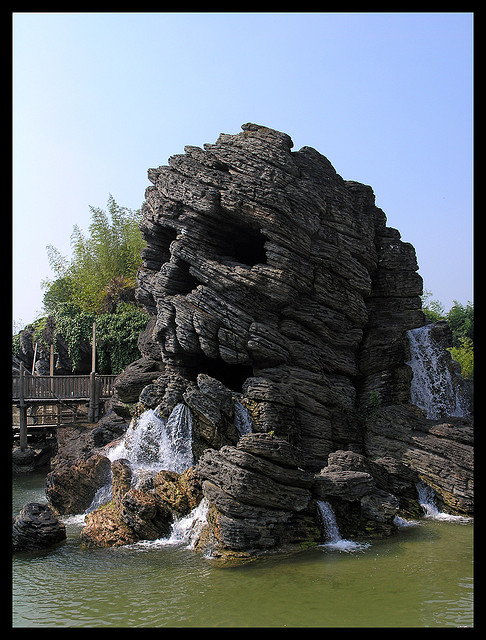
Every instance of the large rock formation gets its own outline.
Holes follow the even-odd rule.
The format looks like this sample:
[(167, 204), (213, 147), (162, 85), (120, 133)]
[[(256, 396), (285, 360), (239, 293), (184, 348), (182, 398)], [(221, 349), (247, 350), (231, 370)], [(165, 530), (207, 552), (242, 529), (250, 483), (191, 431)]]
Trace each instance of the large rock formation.
[[(139, 276), (138, 298), (156, 318), (153, 335), (161, 350), (166, 373), (159, 381), (158, 401), (164, 403), (171, 394), (190, 403), (197, 375), (204, 372), (243, 397), (257, 431), (274, 431), (299, 447), (308, 467), (319, 469), (327, 463), (328, 454), (339, 448), (363, 450), (363, 436), (358, 413), (375, 398), (390, 404), (408, 401), (411, 372), (405, 364), (408, 346), (405, 332), (424, 323), (420, 298), (422, 287), (413, 246), (400, 240), (399, 232), (386, 226), (384, 211), (376, 207), (371, 187), (341, 179), (327, 159), (309, 146), (293, 153), (289, 135), (248, 123), (238, 135), (221, 134), (216, 144), (185, 148), (185, 154), (170, 157), (169, 166), (148, 170), (152, 186), (147, 189), (141, 227), (147, 246)], [(208, 447), (232, 444), (231, 438), (220, 432), (205, 440)]]
[[(135, 420), (148, 408), (165, 419), (183, 401), (192, 414), (192, 447), (195, 463), (186, 476), (166, 470), (136, 488), (128, 480), (130, 465), (113, 463), (113, 501), (88, 516), (82, 538), (90, 544), (113, 545), (162, 534), (175, 518), (188, 513), (203, 497), (209, 505), (207, 527), (198, 544), (223, 553), (259, 552), (323, 540), (316, 507), (321, 500), (331, 504), (343, 535), (390, 534), (394, 529), (395, 514), (419, 514), (416, 484), (421, 479), (434, 488), (447, 509), (461, 513), (472, 513), (472, 437), (469, 418), (431, 421), (410, 402), (411, 357), (407, 332), (424, 324), (420, 296), (423, 289), (413, 246), (401, 241), (399, 231), (389, 228), (370, 187), (340, 178), (327, 159), (309, 146), (293, 153), (289, 135), (248, 123), (238, 135), (221, 134), (216, 144), (185, 148), (184, 154), (171, 157), (168, 166), (150, 170), (141, 228), (147, 244), (138, 278), (137, 296), (152, 316), (139, 344), (142, 358), (127, 369), (117, 380), (113, 410)], [(108, 466), (95, 457), (60, 469), (50, 477), (51, 493), (65, 512), (73, 507), (62, 491), (85, 466), (91, 477), (99, 464), (103, 476)], [(253, 433), (243, 436), (237, 421), (245, 408), (251, 419)], [(109, 441), (111, 428), (96, 435), (100, 446)], [(88, 481), (84, 501), (94, 492)]]

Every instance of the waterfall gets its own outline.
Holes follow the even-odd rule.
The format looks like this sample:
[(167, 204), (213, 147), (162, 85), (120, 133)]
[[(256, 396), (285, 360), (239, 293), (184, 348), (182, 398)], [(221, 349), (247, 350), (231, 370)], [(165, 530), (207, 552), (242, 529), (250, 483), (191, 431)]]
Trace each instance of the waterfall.
[(318, 501), (317, 504), (319, 514), (321, 522), (323, 525), (326, 538), (329, 543), (338, 543), (341, 539), (335, 515), (331, 506), (327, 501)]
[(122, 458), (128, 459), (136, 472), (141, 471), (157, 472), (162, 469), (181, 473), (186, 469), (193, 465), (192, 440), (192, 416), (189, 408), (183, 403), (179, 403), (174, 408), (167, 420), (161, 417), (156, 410), (148, 409), (138, 419), (133, 419), (122, 442), (108, 451), (106, 456), (112, 461)]
[[(207, 516), (209, 509), (209, 504), (204, 497), (196, 508), (194, 508), (188, 515), (177, 520), (172, 524), (170, 533), (168, 537), (154, 540), (145, 540), (139, 541), (130, 546), (143, 549), (151, 549), (169, 546), (184, 546), (189, 549), (193, 549), (203, 529), (207, 523)], [(211, 557), (207, 552), (204, 557)]]
[(362, 550), (370, 546), (368, 543), (360, 543), (344, 539), (341, 537), (334, 512), (329, 502), (320, 500), (317, 503), (318, 514), (327, 542), (321, 546), (331, 549), (347, 552)]
[(411, 385), (411, 402), (421, 408), (426, 410), (428, 418), (439, 419), (445, 416), (454, 416), (459, 417), (467, 415), (468, 411), (463, 406), (459, 396), (454, 388), (450, 371), (439, 347), (430, 337), (431, 324), (407, 332), (409, 340), (411, 355), (411, 359), (407, 364), (412, 368), (413, 374)]
[(160, 458), (162, 464), (166, 464), (169, 466), (163, 468), (181, 473), (188, 468), (192, 466), (194, 462), (192, 448), (192, 415), (188, 406), (182, 402), (175, 406), (168, 419), (165, 427), (168, 439), (168, 447), (161, 452)]
[(252, 423), (250, 415), (248, 411), (245, 406), (238, 401), (235, 401), (235, 425), (238, 432), (240, 436), (251, 433), (252, 431)]
[(425, 483), (420, 480), (416, 485), (418, 496), (418, 500), (426, 518), (443, 521), (467, 523), (472, 521), (472, 518), (463, 516), (448, 514), (444, 512), (440, 512), (435, 503), (435, 491)]
[(83, 525), (85, 520), (86, 515), (95, 510), (102, 505), (110, 501), (112, 497), (112, 489), (111, 478), (108, 483), (102, 486), (97, 490), (89, 507), (81, 514), (68, 515), (60, 517), (65, 525)]

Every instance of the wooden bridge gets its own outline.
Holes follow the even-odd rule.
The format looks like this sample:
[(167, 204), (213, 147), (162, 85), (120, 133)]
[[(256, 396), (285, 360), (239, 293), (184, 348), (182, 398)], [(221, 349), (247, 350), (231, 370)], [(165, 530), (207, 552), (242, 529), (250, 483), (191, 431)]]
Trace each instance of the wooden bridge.
[[(63, 409), (70, 409), (75, 416), (77, 406), (83, 403), (88, 403), (88, 422), (95, 422), (99, 419), (101, 401), (110, 398), (113, 393), (113, 385), (116, 375), (100, 375), (93, 372), (88, 375), (46, 376), (29, 375), (21, 364), (20, 365), (19, 374), (12, 376), (12, 404), (19, 407), (20, 427), (20, 446), (24, 449), (27, 445), (27, 429), (35, 424), (28, 425), (28, 413), (35, 416), (40, 407), (52, 406), (57, 407), (57, 425), (48, 425), (53, 427), (59, 426)], [(38, 426), (45, 426), (39, 422)]]

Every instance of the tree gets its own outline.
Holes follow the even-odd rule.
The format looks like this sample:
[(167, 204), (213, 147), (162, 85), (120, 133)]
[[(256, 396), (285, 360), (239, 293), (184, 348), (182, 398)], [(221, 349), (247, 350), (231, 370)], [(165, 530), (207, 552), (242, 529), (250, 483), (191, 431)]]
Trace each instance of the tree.
[(87, 237), (75, 224), (71, 237), (73, 256), (70, 262), (51, 244), (47, 248), (49, 263), (57, 277), (54, 281), (45, 281), (41, 284), (46, 290), (44, 297), (44, 307), (47, 312), (52, 312), (58, 303), (71, 302), (79, 306), (81, 310), (91, 313), (99, 313), (115, 308), (119, 299), (129, 298), (136, 285), (136, 273), (141, 264), (141, 252), (144, 242), (138, 225), (141, 219), (141, 210), (133, 211), (117, 204), (110, 194), (108, 201), (108, 213), (99, 208), (91, 207), (91, 222)]
[(449, 350), (453, 359), (461, 365), (461, 373), (464, 378), (473, 378), (474, 372), (474, 348), (472, 340), (466, 337), (461, 337), (459, 340), (460, 346), (450, 348)]
[(431, 299), (432, 292), (426, 289), (422, 297), (422, 309), (427, 320), (432, 322), (436, 322), (445, 319), (445, 313), (443, 305), (440, 301)]
[(56, 331), (62, 335), (66, 343), (73, 367), (73, 371), (78, 371), (83, 353), (90, 350), (93, 322), (96, 321), (97, 333), (97, 355), (98, 363), (97, 370), (101, 373), (109, 373), (118, 374), (132, 362), (138, 359), (140, 355), (137, 344), (139, 336), (146, 326), (149, 317), (146, 311), (140, 307), (122, 302), (118, 304), (116, 309), (113, 313), (95, 314), (82, 310), (73, 303), (59, 304), (54, 315)]
[[(49, 263), (56, 277), (41, 284), (46, 291), (43, 298), (44, 311), (53, 318), (56, 333), (50, 338), (53, 343), (57, 333), (63, 337), (72, 363), (73, 372), (81, 372), (86, 352), (90, 350), (93, 321), (97, 323), (97, 344), (98, 370), (102, 373), (119, 373), (133, 361), (140, 357), (137, 345), (138, 336), (147, 324), (148, 314), (135, 301), (136, 274), (141, 264), (141, 253), (144, 243), (139, 227), (142, 212), (120, 207), (110, 194), (108, 201), (108, 211), (90, 206), (91, 222), (86, 236), (76, 224), (71, 235), (72, 259), (68, 260), (52, 244), (47, 247)], [(44, 325), (39, 325), (38, 335)], [(14, 350), (18, 345), (14, 339)], [(47, 316), (42, 319), (46, 324)]]
[(453, 336), (453, 346), (458, 348), (464, 345), (463, 340), (465, 338), (473, 344), (474, 338), (474, 308), (471, 302), (468, 302), (466, 307), (454, 299), (454, 303), (446, 316), (447, 321), (451, 329)]

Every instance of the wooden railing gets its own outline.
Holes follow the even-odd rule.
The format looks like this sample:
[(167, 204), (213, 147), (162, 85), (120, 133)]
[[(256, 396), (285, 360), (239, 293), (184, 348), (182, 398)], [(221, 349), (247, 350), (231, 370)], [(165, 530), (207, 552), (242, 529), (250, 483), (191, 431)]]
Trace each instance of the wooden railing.
[(67, 376), (34, 376), (27, 373), (21, 363), (19, 374), (12, 379), (12, 403), (19, 407), (20, 446), (23, 451), (27, 446), (27, 408), (46, 404), (53, 404), (59, 407), (58, 416), (62, 406), (71, 407), (74, 415), (76, 402), (88, 401), (88, 422), (97, 422), (100, 412), (100, 401), (110, 397), (113, 392), (113, 382), (117, 376), (111, 375), (99, 375), (93, 372), (89, 375), (77, 376), (73, 375)]
[[(20, 400), (23, 391), (23, 397), (24, 401), (31, 400), (47, 400), (51, 399), (55, 402), (59, 400), (63, 401), (76, 400), (89, 400), (90, 396), (91, 375), (43, 376), (32, 376), (24, 373), (22, 381), (23, 390), (21, 388), (20, 374), (12, 377), (12, 396), (14, 401)], [(103, 399), (109, 398), (113, 393), (113, 383), (116, 377), (115, 375), (104, 375), (96, 374), (96, 383), (99, 387), (98, 398)]]

